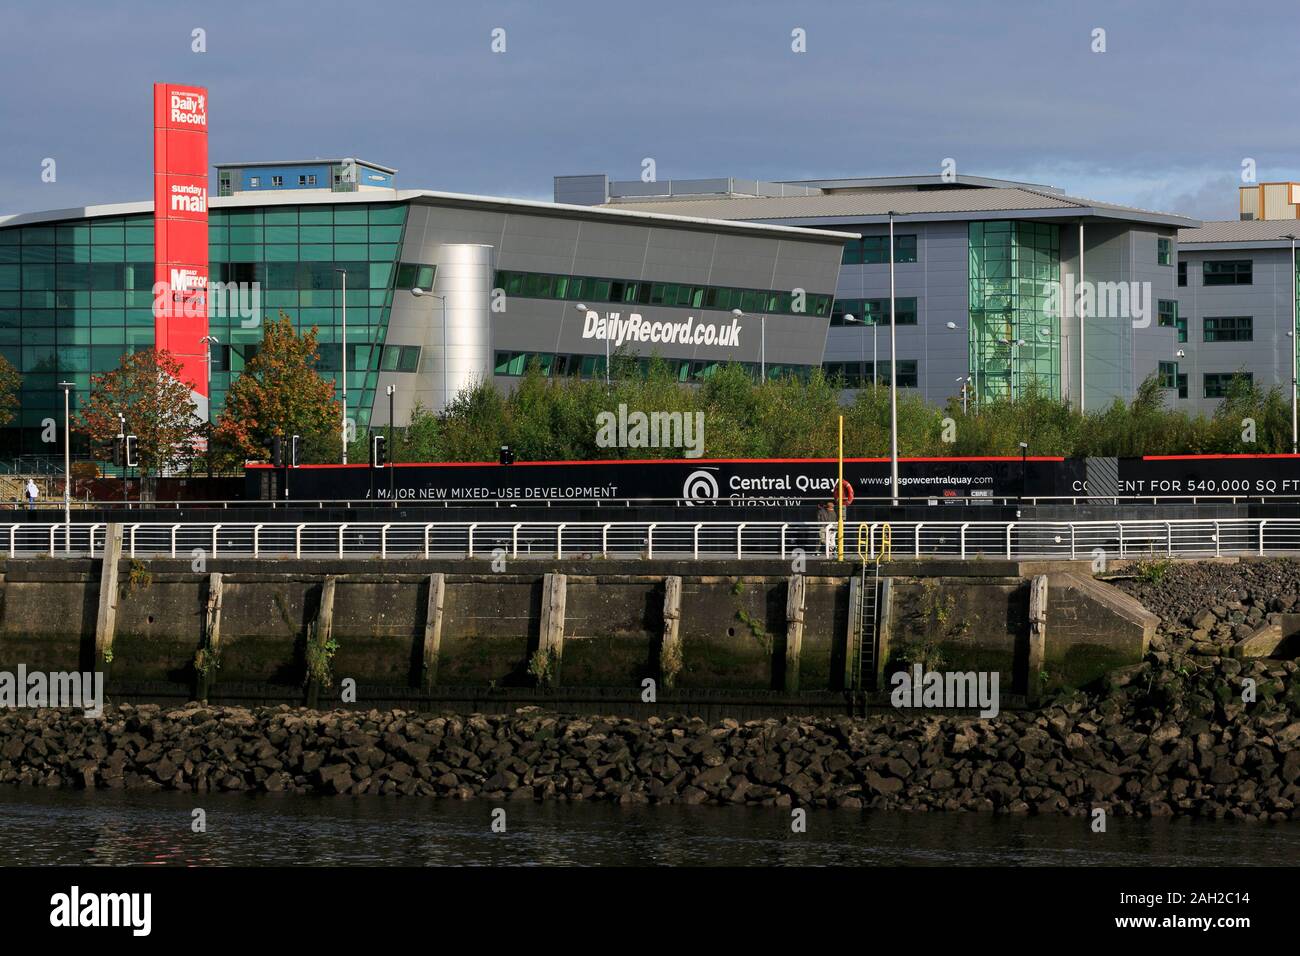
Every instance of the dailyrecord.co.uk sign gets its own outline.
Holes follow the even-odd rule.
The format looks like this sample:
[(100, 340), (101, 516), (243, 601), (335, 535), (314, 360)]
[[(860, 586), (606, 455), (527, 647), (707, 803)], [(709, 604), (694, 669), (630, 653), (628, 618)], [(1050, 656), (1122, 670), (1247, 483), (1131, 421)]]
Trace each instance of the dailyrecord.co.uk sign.
[(206, 415), (207, 393), (203, 339), (208, 334), (207, 301), (209, 282), (208, 237), (208, 92), (203, 87), (158, 83), (154, 85), (154, 204), (155, 256), (154, 315), (156, 348), (169, 350), (182, 365), (182, 377), (192, 391), (201, 414)]
[(632, 313), (625, 319), (615, 312), (603, 317), (595, 311), (587, 311), (581, 336), (585, 339), (608, 340), (615, 349), (627, 342), (656, 343), (672, 343), (684, 345), (711, 345), (725, 347), (740, 347), (740, 330), (739, 319), (733, 318), (729, 325), (718, 325), (697, 321), (694, 315), (682, 322), (647, 321), (638, 313)]

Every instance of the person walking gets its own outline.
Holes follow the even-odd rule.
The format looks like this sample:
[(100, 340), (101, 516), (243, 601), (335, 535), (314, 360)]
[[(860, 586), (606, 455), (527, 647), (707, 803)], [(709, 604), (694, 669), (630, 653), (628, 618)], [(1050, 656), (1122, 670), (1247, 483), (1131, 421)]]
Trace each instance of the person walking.
[(26, 483), (25, 490), (25, 495), (27, 499), (27, 507), (30, 511), (35, 508), (35, 504), (39, 496), (39, 490), (33, 479), (29, 477)]
[(835, 529), (836, 515), (833, 502), (824, 502), (818, 510), (818, 521), (821, 526), (822, 535), (825, 546), (825, 552), (828, 557), (835, 546)]

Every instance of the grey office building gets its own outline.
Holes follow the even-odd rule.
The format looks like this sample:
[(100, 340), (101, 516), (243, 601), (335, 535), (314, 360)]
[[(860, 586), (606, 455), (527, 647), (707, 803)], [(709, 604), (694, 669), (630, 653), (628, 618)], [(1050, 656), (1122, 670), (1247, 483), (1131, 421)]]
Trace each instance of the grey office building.
[[(1300, 222), (1300, 185), (1271, 183), (1242, 190), (1242, 221), (1213, 223), (1074, 197), (1047, 185), (965, 176), (927, 176), (772, 182), (736, 179), (616, 183), (603, 174), (555, 177), (555, 203), (395, 188), (395, 169), (357, 160), (338, 160), (312, 171), (301, 163), (242, 163), (217, 167), (221, 193), (209, 203), (209, 255), (213, 282), (258, 285), (264, 315), (283, 311), (300, 326), (320, 329), (320, 371), (341, 387), (346, 367), (349, 415), (360, 430), (388, 423), (387, 386), (395, 386), (394, 421), (404, 425), (416, 404), (436, 410), (473, 382), (491, 380), (508, 389), (533, 364), (548, 374), (601, 378), (609, 355), (662, 359), (681, 382), (700, 382), (722, 363), (736, 362), (772, 377), (823, 367), (853, 390), (889, 376), (890, 218), (893, 224), (898, 384), (937, 404), (962, 395), (977, 401), (1020, 396), (1031, 388), (1090, 410), (1133, 395), (1145, 377), (1158, 375), (1172, 402), (1191, 411), (1213, 411), (1232, 374), (1244, 369), (1263, 385), (1285, 385), (1291, 379), (1291, 235)], [(61, 413), (60, 382), (72, 382), (79, 397), (126, 352), (152, 347), (153, 203), (139, 202), (0, 217), (0, 350), (24, 375), (18, 417), (0, 436), (7, 452), (44, 453), (40, 428)], [(261, 340), (259, 323), (211, 314), (210, 392), (215, 413)], [(330, 172), (351, 165), (368, 172), (354, 183)]]
[[(888, 377), (889, 272), (888, 222), (893, 212), (898, 384), (940, 403), (966, 389), (971, 398), (1015, 397), (1032, 388), (1089, 408), (1132, 397), (1140, 382), (1176, 356), (1176, 233), (1200, 224), (1191, 218), (1073, 197), (1052, 186), (967, 176), (924, 176), (773, 182), (733, 179), (625, 183), (598, 176), (556, 177), (555, 198), (619, 209), (853, 231), (863, 238), (846, 241), (823, 362), (828, 372), (842, 376), (851, 389)], [(1082, 300), (1075, 290), (1090, 287)]]
[(1280, 386), (1287, 392), (1293, 373), (1295, 279), (1292, 269), (1292, 236), (1300, 235), (1300, 223), (1293, 219), (1206, 222), (1199, 228), (1179, 230), (1177, 279), (1179, 351), (1168, 371), (1178, 406), (1211, 413), (1220, 400), (1233, 374), (1244, 373), (1264, 387)]
[[(210, 200), (208, 249), (212, 283), (259, 290), (257, 314), (245, 316), (208, 309), (210, 407), (219, 416), (230, 386), (260, 346), (262, 315), (286, 314), (300, 329), (319, 329), (319, 372), (334, 381), (339, 396), (346, 375), (348, 416), (360, 431), (389, 421), (388, 386), (394, 386), (393, 420), (404, 425), (417, 404), (436, 411), (466, 386), (490, 379), (509, 387), (531, 363), (554, 375), (604, 376), (607, 355), (660, 356), (682, 381), (697, 381), (725, 362), (761, 365), (765, 340), (771, 373), (806, 372), (821, 363), (844, 243), (857, 233), (659, 213), (395, 188), (392, 168), (349, 160), (235, 163), (218, 166), (219, 195)], [(0, 351), (23, 375), (17, 418), (0, 435), (5, 454), (48, 454), (40, 435), (47, 421), (62, 416), (61, 382), (72, 383), (74, 408), (90, 392), (94, 376), (116, 368), (123, 354), (154, 347), (154, 238), (152, 201), (0, 216)]]

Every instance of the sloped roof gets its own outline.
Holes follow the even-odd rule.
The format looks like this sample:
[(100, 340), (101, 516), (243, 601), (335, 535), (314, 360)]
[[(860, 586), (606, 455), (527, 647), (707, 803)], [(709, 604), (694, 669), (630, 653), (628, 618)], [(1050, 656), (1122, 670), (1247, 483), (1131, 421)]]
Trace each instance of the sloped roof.
[(1065, 215), (1097, 216), (1183, 226), (1199, 225), (1196, 219), (1024, 188), (974, 188), (958, 189), (839, 192), (809, 196), (625, 201), (606, 204), (605, 208), (672, 214), (713, 219), (735, 219), (769, 221), (823, 219), (855, 219), (887, 217), (890, 212), (913, 217), (959, 218), (964, 215), (1026, 211), (1060, 211)]
[(1178, 239), (1179, 245), (1191, 245), (1215, 243), (1233, 243), (1256, 244), (1270, 242), (1290, 243), (1286, 236), (1289, 232), (1300, 237), (1300, 220), (1285, 219), (1281, 220), (1250, 220), (1206, 221), (1198, 228), (1179, 229)]
[[(383, 202), (388, 201), (422, 201), (496, 210), (628, 223), (640, 223), (696, 229), (720, 230), (735, 234), (787, 236), (826, 244), (857, 237), (857, 232), (806, 228), (797, 225), (728, 219), (709, 220), (684, 215), (675, 210), (663, 212), (638, 208), (625, 209), (596, 206), (559, 204), (545, 201), (455, 193), (420, 189), (374, 189), (365, 191), (337, 193), (323, 191), (273, 190), (240, 193), (229, 197), (210, 197), (209, 206), (215, 209), (268, 206)], [(0, 216), (0, 228), (72, 220), (153, 213), (153, 201), (141, 201), (66, 208)]]

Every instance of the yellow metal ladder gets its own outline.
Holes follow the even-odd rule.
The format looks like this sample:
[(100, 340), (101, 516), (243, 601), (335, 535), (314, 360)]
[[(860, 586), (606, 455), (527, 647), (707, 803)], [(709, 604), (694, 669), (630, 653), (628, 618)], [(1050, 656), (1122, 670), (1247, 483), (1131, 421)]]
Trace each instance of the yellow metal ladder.
[(891, 530), (888, 523), (880, 524), (878, 537), (880, 548), (876, 548), (877, 526), (861, 523), (858, 528), (857, 541), (857, 553), (861, 560), (857, 607), (852, 610), (855, 637), (854, 646), (849, 649), (850, 657), (851, 691), (862, 692), (875, 689), (879, 617), (880, 579), (880, 567), (882, 560), (887, 560), (891, 552)]

